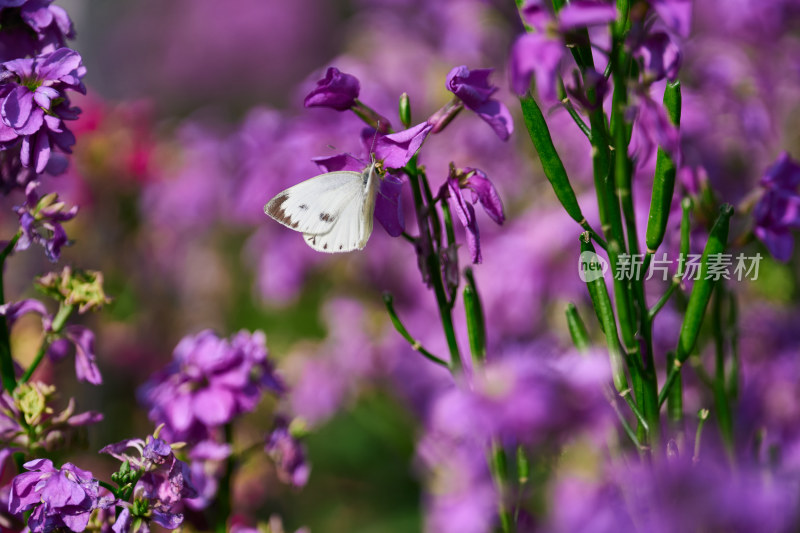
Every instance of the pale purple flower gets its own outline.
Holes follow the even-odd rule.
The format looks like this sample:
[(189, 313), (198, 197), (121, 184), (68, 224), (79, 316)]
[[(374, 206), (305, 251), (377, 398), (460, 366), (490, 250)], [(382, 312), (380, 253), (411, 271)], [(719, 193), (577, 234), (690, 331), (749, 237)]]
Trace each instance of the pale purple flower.
[[(496, 190), (486, 175), (479, 169), (466, 168), (463, 172), (452, 169), (445, 184), (441, 188), (438, 195), (442, 198), (453, 198), (455, 213), (466, 230), (467, 242), (473, 264), (482, 262), (479, 231), (474, 208), (474, 203), (480, 203), (488, 215), (495, 223), (502, 225), (505, 219), (502, 203)], [(468, 188), (471, 192), (471, 200), (466, 199), (464, 192)]]
[(305, 107), (328, 107), (340, 111), (344, 111), (349, 109), (356, 103), (360, 90), (360, 84), (358, 79), (354, 76), (340, 72), (336, 67), (329, 67), (326, 72), (325, 77), (318, 81), (316, 86), (306, 97), (304, 101)]
[(297, 438), (291, 434), (287, 421), (280, 416), (276, 421), (275, 426), (267, 440), (265, 451), (274, 462), (279, 480), (299, 488), (305, 486), (308, 480), (310, 472), (310, 467), (306, 459), (305, 448)]
[(242, 331), (227, 339), (222, 339), (208, 329), (195, 335), (185, 337), (174, 350), (172, 363), (164, 370), (156, 375), (140, 389), (140, 399), (148, 407), (151, 420), (160, 423), (166, 423), (170, 436), (181, 441), (189, 435), (204, 435), (211, 428), (217, 427), (229, 422), (237, 415), (254, 409), (266, 389), (280, 394), (285, 389), (267, 358), (265, 344), (266, 338), (262, 332), (249, 333)]
[(558, 27), (562, 32), (599, 25), (608, 24), (615, 21), (617, 17), (617, 10), (615, 4), (604, 0), (572, 0), (561, 9), (558, 15)]
[(765, 245), (776, 260), (787, 262), (791, 257), (794, 246), (794, 238), (791, 231), (800, 230), (800, 192), (798, 188), (800, 184), (800, 165), (791, 158), (787, 152), (783, 152), (772, 166), (767, 170), (760, 183), (764, 191), (754, 208), (753, 214), (755, 221), (754, 233)]
[(489, 124), (501, 140), (507, 140), (513, 131), (513, 122), (508, 108), (501, 102), (491, 97), (497, 92), (498, 88), (489, 84), (488, 78), (494, 69), (478, 69), (470, 70), (465, 66), (460, 66), (452, 69), (447, 76), (446, 83), (447, 89), (454, 93), (464, 104), (467, 108), (473, 111), (482, 119)]
[(19, 59), (8, 61), (0, 66), (0, 78), (4, 83), (0, 87), (0, 114), (2, 118), (2, 129), (0, 139), (5, 139), (13, 133), (22, 139), (20, 159), (23, 166), (32, 168), (38, 173), (44, 172), (54, 146), (69, 154), (75, 141), (74, 136), (64, 124), (64, 120), (74, 120), (80, 111), (76, 108), (71, 108), (65, 91), (69, 89), (85, 93), (85, 87), (81, 81), (86, 71), (79, 53), (67, 48), (62, 48), (31, 59)]
[(64, 203), (58, 201), (57, 196), (50, 195), (41, 199), (37, 190), (39, 183), (34, 181), (27, 184), (25, 192), (26, 198), (24, 205), (14, 207), (19, 217), (22, 233), (16, 245), (15, 250), (27, 250), (33, 242), (43, 246), (49, 259), (54, 262), (58, 260), (60, 256), (61, 248), (68, 243), (68, 239), (61, 223), (70, 220), (76, 216), (78, 209), (76, 205), (66, 210)]
[(406, 130), (391, 134), (378, 136), (375, 142), (375, 147), (374, 152), (377, 159), (382, 160), (385, 166), (392, 169), (399, 169), (405, 166), (418, 151), (427, 136), (430, 132), (433, 126), (427, 122), (423, 122)]
[(68, 528), (73, 531), (83, 531), (87, 525), (93, 510), (104, 504), (98, 496), (99, 485), (90, 472), (82, 470), (70, 463), (66, 463), (58, 470), (49, 459), (38, 459), (28, 462), (23, 466), (28, 470), (13, 479), (8, 511), (17, 515), (32, 509), (32, 513), (28, 519), (28, 526), (33, 533), (56, 531), (60, 528)]

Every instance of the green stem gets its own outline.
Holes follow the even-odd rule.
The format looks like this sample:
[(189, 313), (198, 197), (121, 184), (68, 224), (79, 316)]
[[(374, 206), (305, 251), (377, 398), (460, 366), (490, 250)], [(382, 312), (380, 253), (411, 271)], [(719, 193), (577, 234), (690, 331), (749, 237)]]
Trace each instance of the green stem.
[(384, 302), (392, 322), (395, 328), (402, 337), (408, 341), (412, 348), (429, 360), (444, 367), (448, 368), (449, 366), (447, 362), (428, 351), (414, 338), (410, 334), (399, 318), (393, 305), (393, 296), (386, 291), (383, 296)]
[(705, 422), (708, 417), (709, 413), (708, 409), (701, 409), (698, 413), (698, 424), (695, 436), (694, 447), (694, 451), (692, 459), (692, 463), (696, 465), (699, 461), (699, 457), (701, 444), (701, 438), (702, 432)]
[[(231, 497), (232, 479), (234, 467), (234, 459), (232, 455), (225, 461), (225, 471), (219, 483), (218, 495), (216, 499), (216, 504), (213, 509), (214, 515), (214, 529), (215, 533), (226, 533), (227, 529), (227, 522), (231, 512)], [(233, 426), (231, 422), (224, 426), (225, 440), (227, 444), (232, 445), (233, 441)]]
[(725, 364), (725, 338), (723, 330), (722, 317), (723, 311), (722, 307), (725, 296), (724, 286), (720, 285), (714, 294), (711, 320), (715, 349), (715, 372), (713, 382), (713, 391), (718, 424), (729, 458), (733, 459), (733, 425), (731, 408), (727, 394)]
[(429, 226), (426, 214), (429, 209), (424, 203), (419, 178), (419, 173), (416, 166), (416, 158), (412, 158), (405, 170), (408, 176), (412, 191), (419, 223), (420, 238), (429, 245), (429, 249), (423, 251), (431, 282), (438, 305), (440, 317), (450, 353), (450, 368), (453, 373), (460, 371), (461, 367), (460, 353), (455, 334), (452, 317), (452, 309), (448, 302), (442, 279), (442, 271), (437, 251), (433, 249)]
[[(9, 327), (5, 316), (0, 317), (0, 379), (5, 390), (10, 393), (16, 388), (15, 369), (11, 351)], [(0, 305), (5, 304), (4, 287), (4, 282), (5, 262), (8, 256), (14, 248), (22, 233), (17, 232), (0, 253)]]
[(504, 494), (507, 489), (508, 483), (508, 472), (507, 459), (505, 451), (496, 441), (491, 445), (491, 456), (490, 465), (493, 477), (500, 496), (498, 499), (498, 513), (501, 525), (501, 529), (503, 533), (513, 533), (515, 528), (513, 518), (509, 510), (505, 504)]

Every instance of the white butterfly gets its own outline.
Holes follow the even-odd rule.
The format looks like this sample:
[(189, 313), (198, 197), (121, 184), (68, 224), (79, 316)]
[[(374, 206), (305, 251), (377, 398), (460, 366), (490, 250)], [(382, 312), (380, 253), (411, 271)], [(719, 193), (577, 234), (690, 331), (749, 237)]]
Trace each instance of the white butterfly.
[(363, 172), (345, 171), (330, 172), (313, 177), (279, 193), (264, 206), (265, 213), (282, 224), (296, 231), (302, 232), (305, 242), (312, 248), (318, 251), (330, 253), (347, 252), (364, 248), (372, 232), (375, 201), (380, 179), (374, 160)]

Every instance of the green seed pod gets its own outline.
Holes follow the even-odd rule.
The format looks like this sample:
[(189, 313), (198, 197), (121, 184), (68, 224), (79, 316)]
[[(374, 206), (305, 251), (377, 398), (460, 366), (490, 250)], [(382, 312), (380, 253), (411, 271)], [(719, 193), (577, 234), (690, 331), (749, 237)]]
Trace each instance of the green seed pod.
[(469, 343), (473, 360), (476, 364), (480, 364), (485, 360), (486, 354), (485, 327), (482, 305), (480, 299), (471, 269), (467, 269), (465, 275), (467, 279), (467, 283), (464, 288), (463, 295), (468, 331)]
[[(663, 241), (668, 221), (671, 203), (673, 198), (676, 172), (675, 164), (663, 149), (658, 149), (646, 235), (647, 252), (654, 253)], [(667, 85), (664, 95), (664, 106), (670, 119), (677, 127), (680, 123), (681, 103), (680, 81), (676, 81)]]
[(405, 128), (409, 128), (411, 124), (411, 116), (410, 99), (408, 94), (404, 92), (400, 97), (399, 104), (399, 115), (401, 122), (405, 127)]
[(553, 144), (548, 127), (540, 108), (533, 98), (529, 97), (520, 98), (524, 120), (535, 148), (538, 153), (544, 172), (551, 184), (558, 199), (568, 214), (579, 224), (583, 224), (585, 220), (562, 162)]
[(569, 331), (574, 345), (579, 351), (583, 352), (587, 350), (591, 344), (588, 332), (584, 323), (578, 312), (576, 307), (573, 303), (569, 303), (565, 312)]

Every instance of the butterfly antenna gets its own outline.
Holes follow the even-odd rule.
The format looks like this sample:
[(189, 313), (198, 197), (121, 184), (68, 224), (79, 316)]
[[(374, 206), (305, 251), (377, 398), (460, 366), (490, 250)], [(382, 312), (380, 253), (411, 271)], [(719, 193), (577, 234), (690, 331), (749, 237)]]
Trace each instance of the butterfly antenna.
[(373, 138), (372, 144), (370, 150), (370, 157), (373, 162), (374, 160), (374, 150), (377, 139), (377, 136), (379, 132), (380, 128), (380, 120), (377, 120), (376, 125), (376, 129)]

